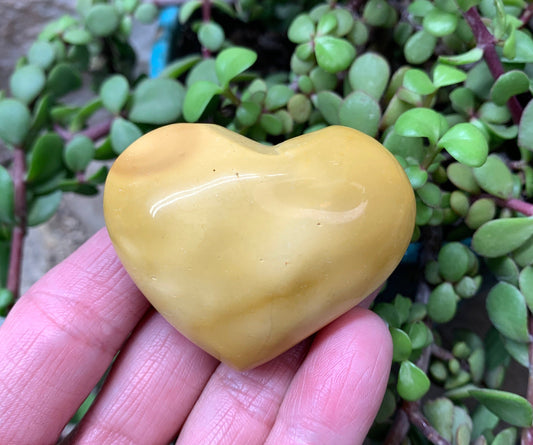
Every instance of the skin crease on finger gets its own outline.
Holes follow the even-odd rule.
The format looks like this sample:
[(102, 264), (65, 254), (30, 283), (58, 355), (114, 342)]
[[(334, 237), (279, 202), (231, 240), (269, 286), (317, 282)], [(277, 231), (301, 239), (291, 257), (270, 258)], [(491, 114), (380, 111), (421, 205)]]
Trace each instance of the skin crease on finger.
[[(212, 435), (213, 443), (320, 443), (331, 443), (330, 438), (340, 443), (358, 443), (364, 437), (379, 406), (388, 375), (391, 351), (388, 331), (376, 316), (365, 310), (357, 309), (344, 315), (317, 334), (305, 359), (305, 346), (299, 346), (264, 366), (241, 374), (221, 364), (211, 377), (216, 362), (175, 331), (157, 314), (150, 315), (128, 341), (96, 404), (69, 443), (95, 443), (88, 432), (100, 431), (104, 443), (107, 434), (125, 431), (120, 441), (112, 443), (165, 443), (150, 434), (159, 420), (168, 440), (184, 425), (181, 443), (194, 444), (201, 431), (208, 434), (224, 409), (231, 420), (227, 431), (244, 431), (256, 412), (267, 412), (263, 428), (250, 429), (234, 441)], [(17, 304), (0, 330), (0, 383), (6, 390), (7, 397), (0, 401), (0, 443), (18, 444), (55, 443), (62, 428), (110, 363), (114, 355), (147, 308), (147, 304), (122, 269), (109, 245), (107, 234), (103, 230), (65, 262), (52, 271)], [(224, 405), (212, 399), (228, 382), (236, 397)], [(211, 413), (201, 407), (207, 403), (213, 404)], [(199, 395), (207, 381), (205, 393)], [(192, 407), (190, 420), (185, 420)], [(146, 435), (139, 441), (143, 429)]]
[(123, 269), (112, 248), (106, 231), (102, 230), (64, 262), (52, 270), (25, 294), (15, 306), (0, 329), (0, 386), (3, 396), (0, 400), (0, 444), (40, 444), (55, 443), (63, 427), (103, 374), (124, 341), (149, 306)]

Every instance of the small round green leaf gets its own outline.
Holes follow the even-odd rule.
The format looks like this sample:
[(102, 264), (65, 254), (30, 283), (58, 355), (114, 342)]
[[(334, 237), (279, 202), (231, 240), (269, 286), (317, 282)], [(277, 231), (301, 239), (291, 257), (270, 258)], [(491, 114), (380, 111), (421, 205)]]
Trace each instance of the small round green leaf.
[(491, 90), (491, 98), (494, 103), (498, 105), (504, 105), (513, 96), (529, 91), (530, 82), (528, 76), (523, 71), (517, 70), (512, 70), (501, 75), (495, 82)]
[(179, 20), (182, 24), (188, 21), (194, 12), (202, 6), (202, 0), (191, 0), (185, 2), (180, 6), (179, 11)]
[(14, 303), (14, 298), (13, 293), (9, 290), (5, 288), (1, 289), (0, 290), (0, 314), (1, 312), (3, 317), (4, 315), (5, 317), (7, 309)]
[(94, 156), (95, 149), (93, 141), (89, 138), (83, 135), (77, 135), (70, 141), (66, 145), (64, 153), (64, 159), (65, 163), (69, 169), (75, 172), (84, 171), (92, 160)]
[(392, 304), (380, 302), (373, 307), (373, 311), (381, 317), (390, 327), (394, 327), (399, 328), (400, 326), (400, 322), (397, 310)]
[(438, 323), (445, 323), (451, 320), (455, 316), (457, 305), (458, 297), (453, 287), (450, 283), (444, 282), (437, 286), (430, 294), (427, 307), (429, 317)]
[(215, 64), (216, 66), (215, 59), (209, 58), (205, 58), (195, 65), (190, 71), (187, 76), (186, 81), (186, 86), (191, 87), (195, 83), (199, 81), (208, 81), (212, 83), (218, 84), (219, 82), (216, 72)]
[(391, 327), (390, 331), (393, 343), (393, 361), (400, 362), (408, 359), (411, 354), (412, 350), (412, 346), (411, 341), (407, 333), (402, 330), (398, 328)]
[(14, 222), (14, 187), (12, 179), (8, 171), (4, 167), (0, 165), (0, 223), (4, 223), (8, 224)]
[(336, 16), (333, 11), (330, 11), (325, 14), (321, 16), (318, 22), (317, 27), (317, 34), (328, 34), (332, 32), (337, 26), (337, 20)]
[(440, 56), (438, 60), (446, 63), (450, 65), (465, 65), (474, 63), (479, 61), (483, 56), (483, 51), (480, 47), (476, 47), (464, 53), (456, 55), (444, 56)]
[(515, 444), (517, 441), (517, 432), (515, 428), (507, 428), (496, 435), (494, 439), (491, 443), (491, 445), (502, 445)]
[(451, 193), (450, 200), (450, 206), (453, 210), (455, 212), (459, 215), (465, 217), (468, 211), (470, 204), (469, 200), (466, 194), (458, 190), (456, 190)]
[[(428, 179), (428, 175), (427, 171), (423, 169), (418, 165), (413, 165), (405, 168), (405, 172), (407, 175), (411, 185), (414, 189), (418, 189), (422, 187), (426, 184)], [(425, 206), (423, 207), (428, 211), (432, 210), (429, 207)], [(417, 214), (418, 216), (419, 207), (421, 206), (417, 206)]]
[(29, 203), (28, 220), (28, 225), (31, 227), (41, 224), (49, 220), (56, 212), (61, 202), (62, 192), (58, 190), (57, 191), (41, 196), (35, 198)]
[(480, 189), (478, 184), (475, 178), (471, 167), (460, 163), (453, 163), (448, 166), (447, 171), (447, 175), (450, 180), (455, 186), (464, 191), (476, 194), (479, 193)]
[(497, 280), (507, 282), (515, 286), (518, 286), (519, 271), (517, 265), (512, 259), (507, 256), (492, 258), (487, 258), (486, 261), (487, 265), (492, 273), (493, 273)]
[(315, 25), (311, 17), (307, 14), (299, 14), (293, 21), (290, 26), (288, 30), (288, 37), (292, 42), (297, 44), (302, 43), (308, 42), (312, 37), (315, 31)]
[(354, 128), (367, 134), (374, 137), (377, 133), (381, 116), (381, 110), (379, 104), (373, 98), (362, 91), (355, 91), (344, 99), (339, 111), (340, 124), (349, 127)]
[(466, 225), (470, 228), (475, 230), (487, 222), (493, 219), (496, 213), (496, 206), (493, 199), (486, 198), (482, 198), (475, 201), (470, 207), (466, 216), (465, 221)]
[(104, 107), (114, 114), (119, 114), (126, 103), (129, 93), (129, 85), (127, 80), (124, 75), (116, 74), (106, 79), (106, 80), (102, 85), (100, 89), (100, 95)]
[(71, 28), (64, 33), (63, 37), (64, 41), (73, 45), (85, 45), (91, 42), (92, 36), (89, 31), (83, 28)]
[(380, 100), (388, 84), (390, 76), (390, 69), (389, 64), (385, 58), (378, 54), (370, 52), (367, 52), (356, 58), (350, 68), (348, 75), (350, 84), (353, 90), (361, 90), (376, 100)]
[(269, 88), (268, 88), (265, 100), (265, 107), (268, 111), (272, 111), (285, 106), (288, 102), (290, 98), (294, 95), (294, 91), (286, 85), (275, 85)]
[(220, 83), (223, 88), (226, 88), (230, 81), (253, 65), (257, 58), (257, 53), (247, 48), (235, 47), (230, 47), (220, 52), (216, 58), (215, 65), (216, 74)]
[(142, 3), (138, 5), (135, 9), (134, 15), (135, 19), (144, 24), (149, 24), (153, 22), (157, 17), (158, 13), (158, 9), (153, 3), (145, 2), (147, 3)]
[(525, 267), (533, 264), (533, 238), (530, 238), (517, 249), (512, 253), (514, 261), (521, 267)]
[(193, 67), (202, 60), (201, 56), (195, 54), (191, 54), (193, 55), (186, 56), (168, 64), (164, 70), (160, 73), (159, 77), (165, 77), (172, 78), (176, 79)]
[(433, 337), (431, 331), (423, 321), (418, 321), (409, 324), (406, 329), (406, 332), (411, 340), (412, 348), (415, 349), (420, 349), (425, 347), (432, 342)]
[(86, 25), (89, 31), (94, 35), (98, 37), (105, 37), (110, 35), (118, 28), (120, 21), (120, 17), (118, 12), (114, 5), (108, 4), (96, 4), (90, 8), (86, 17)]
[(279, 135), (283, 133), (284, 128), (282, 120), (278, 117), (272, 114), (265, 113), (261, 115), (259, 122), (261, 126), (266, 132), (268, 134), (275, 135)]
[(31, 149), (31, 155), (28, 167), (27, 177), (27, 181), (36, 183), (48, 180), (63, 167), (63, 151), (64, 143), (62, 138), (57, 133), (45, 133), (36, 140)]
[(469, 276), (464, 276), (454, 287), (457, 294), (462, 298), (472, 298), (478, 291), (481, 284), (481, 276), (473, 278)]
[(519, 279), (519, 283), (520, 289), (525, 298), (526, 303), (529, 309), (529, 310), (533, 312), (533, 266), (527, 266), (520, 272)]
[(421, 187), (416, 190), (417, 196), (427, 205), (434, 208), (440, 207), (442, 199), (442, 193), (440, 189), (436, 184), (432, 183), (426, 183)]
[(513, 192), (513, 177), (510, 170), (502, 159), (497, 154), (491, 154), (482, 166), (473, 169), (474, 176), (480, 187), (487, 192), (497, 197), (505, 199), (510, 198)]
[(428, 0), (415, 0), (408, 5), (407, 11), (411, 14), (418, 17), (423, 17), (436, 7)]
[(361, 20), (356, 20), (352, 28), (347, 37), (353, 44), (357, 46), (364, 45), (368, 40), (369, 36), (369, 32), (368, 28), (365, 23)]
[(525, 343), (529, 342), (529, 336), (527, 326), (527, 309), (525, 299), (519, 290), (514, 286), (505, 282), (500, 282), (492, 288), (487, 297), (487, 310), (490, 320), (499, 332), (506, 337), (516, 341)]
[(451, 242), (443, 246), (439, 252), (438, 257), (439, 271), (444, 280), (451, 282), (457, 282), (467, 273), (469, 266), (469, 259), (468, 248), (459, 242)]
[(530, 35), (523, 31), (519, 30), (515, 30), (514, 33), (515, 45), (514, 56), (512, 60), (504, 59), (506, 61), (517, 63), (533, 63), (533, 41)]
[(185, 91), (183, 86), (178, 81), (162, 78), (148, 79), (141, 82), (134, 91), (132, 99), (132, 106), (129, 115), (129, 119), (135, 122), (158, 125), (168, 124), (177, 120), (181, 114)]
[(198, 32), (198, 38), (201, 45), (211, 51), (218, 51), (221, 47), (224, 42), (225, 38), (225, 34), (223, 29), (218, 23), (212, 22), (203, 22), (200, 26)]
[(255, 102), (247, 101), (243, 101), (239, 106), (236, 111), (236, 117), (240, 124), (246, 127), (252, 126), (258, 119), (261, 113), (261, 106)]
[(336, 75), (328, 72), (317, 66), (309, 72), (309, 78), (312, 83), (312, 87), (311, 91), (318, 92), (326, 90), (335, 90), (338, 82), (338, 79)]
[(382, 26), (386, 24), (388, 20), (389, 14), (390, 5), (384, 0), (369, 0), (365, 5), (363, 12), (363, 17), (366, 22), (367, 23), (372, 26)]
[(531, 427), (533, 420), (533, 410), (531, 404), (524, 398), (516, 394), (508, 392), (491, 389), (470, 389), (470, 395), (480, 402), (488, 409), (495, 414), (502, 420), (512, 425), (520, 427)]
[(47, 88), (54, 96), (61, 97), (81, 87), (82, 85), (82, 80), (79, 71), (72, 64), (66, 63), (60, 63), (55, 66), (48, 75)]
[(531, 151), (533, 151), (533, 99), (527, 105), (524, 110), (521, 118), (519, 126), (518, 139), (518, 145)]
[(30, 103), (37, 97), (44, 87), (46, 80), (45, 75), (42, 69), (35, 65), (25, 65), (25, 66), (18, 68), (12, 75), (10, 79), (10, 88), (13, 95), (25, 103)]
[(336, 73), (348, 69), (355, 57), (356, 51), (352, 44), (345, 39), (327, 35), (315, 38), (315, 53), (318, 65), (327, 72)]
[(6, 142), (7, 144), (17, 146), (22, 144), (29, 130), (31, 123), (31, 115), (29, 110), (26, 105), (15, 99), (4, 99), (0, 101), (0, 138)]
[(438, 63), (435, 67), (433, 73), (433, 84), (438, 88), (455, 84), (462, 82), (466, 80), (467, 76), (466, 72), (460, 69), (442, 63)]
[(490, 221), (480, 227), (474, 234), (472, 241), (472, 248), (479, 254), (486, 257), (491, 258), (502, 256), (507, 254), (518, 248), (533, 236), (533, 218), (522, 217), (516, 218), (503, 218)]
[(54, 48), (52, 44), (48, 42), (38, 40), (33, 43), (29, 50), (28, 55), (28, 60), (30, 64), (38, 66), (46, 71), (54, 61), (56, 56)]
[(421, 95), (426, 95), (434, 93), (436, 89), (428, 75), (424, 71), (417, 69), (410, 69), (405, 72), (403, 82), (403, 86), (411, 91), (412, 91)]
[(315, 100), (315, 105), (322, 115), (328, 124), (332, 125), (336, 125), (340, 124), (339, 115), (339, 110), (343, 103), (342, 97), (331, 91), (322, 91), (317, 94)]
[(189, 122), (195, 122), (199, 119), (212, 98), (216, 95), (221, 93), (222, 91), (221, 87), (211, 82), (205, 81), (198, 81), (189, 88), (186, 93), (183, 108), (184, 118)]
[(436, 144), (440, 137), (447, 129), (448, 125), (445, 119), (438, 113), (431, 109), (425, 108), (414, 108), (403, 113), (396, 122), (394, 128), (395, 132), (403, 136), (412, 137), (427, 137), (432, 144)]
[(398, 393), (404, 400), (411, 401), (415, 401), (424, 396), (429, 389), (430, 385), (430, 382), (426, 374), (418, 367), (413, 363), (409, 361), (405, 361), (401, 363), (398, 375), (397, 389)]
[(438, 140), (438, 148), (445, 148), (450, 155), (463, 164), (473, 167), (478, 167), (484, 164), (487, 158), (488, 152), (488, 144), (483, 134), (477, 127), (469, 123), (459, 123), (451, 128)]
[(404, 54), (406, 59), (409, 63), (414, 65), (421, 64), (428, 60), (433, 53), (436, 43), (436, 37), (423, 30), (421, 30), (409, 37), (404, 47)]
[(435, 7), (424, 16), (423, 23), (424, 30), (436, 37), (442, 37), (453, 33), (457, 27), (458, 21), (458, 15), (454, 13), (446, 12)]
[(287, 109), (293, 119), (297, 123), (303, 123), (307, 121), (312, 111), (312, 104), (309, 98), (303, 94), (295, 94), (289, 101), (287, 105)]
[(506, 105), (499, 106), (492, 102), (486, 102), (481, 105), (478, 111), (480, 118), (485, 122), (497, 124), (503, 124), (507, 122), (511, 119), (511, 115)]
[(110, 135), (112, 147), (115, 154), (120, 154), (142, 135), (142, 131), (134, 124), (122, 118), (116, 118), (113, 122), (111, 128)]
[(332, 11), (335, 15), (337, 21), (337, 25), (335, 30), (335, 34), (340, 37), (348, 34), (354, 25), (354, 18), (351, 13), (347, 9), (337, 8)]
[(504, 344), (506, 350), (514, 360), (525, 368), (529, 368), (529, 363), (528, 344), (514, 341), (506, 337), (502, 337)]
[(452, 442), (454, 421), (454, 404), (447, 398), (442, 397), (437, 399), (431, 400), (424, 404), (423, 412), (431, 423), (444, 439), (451, 443)]

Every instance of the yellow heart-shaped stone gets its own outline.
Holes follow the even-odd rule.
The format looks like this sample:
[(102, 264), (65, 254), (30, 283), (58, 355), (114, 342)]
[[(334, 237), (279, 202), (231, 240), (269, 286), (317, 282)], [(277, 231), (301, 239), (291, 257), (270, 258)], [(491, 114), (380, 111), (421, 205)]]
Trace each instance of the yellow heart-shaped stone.
[(275, 146), (265, 146), (216, 125), (200, 124), (174, 124), (155, 130), (140, 138), (121, 154), (112, 167), (105, 186), (104, 205), (106, 224), (117, 253), (128, 273), (153, 306), (179, 331), (210, 354), (238, 369), (250, 368), (268, 361), (316, 331), (355, 305), (384, 282), (400, 261), (411, 239), (415, 216), (414, 194), (404, 171), (391, 154), (375, 140), (353, 129), (335, 126), (294, 138)]

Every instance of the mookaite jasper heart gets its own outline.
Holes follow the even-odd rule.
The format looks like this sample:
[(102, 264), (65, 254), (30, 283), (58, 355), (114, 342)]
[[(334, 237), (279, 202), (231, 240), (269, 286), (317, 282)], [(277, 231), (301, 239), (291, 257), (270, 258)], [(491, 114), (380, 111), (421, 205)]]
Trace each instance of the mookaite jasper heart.
[(250, 368), (268, 361), (344, 313), (381, 285), (398, 264), (411, 239), (415, 216), (414, 195), (404, 171), (391, 154), (375, 140), (353, 129), (335, 126), (298, 137), (272, 147), (262, 145), (219, 126), (203, 124), (175, 124), (153, 131), (137, 140), (114, 162), (105, 187), (104, 206), (106, 223), (114, 246), (125, 268), (139, 288), (158, 311), (179, 331), (210, 354), (238, 369)]

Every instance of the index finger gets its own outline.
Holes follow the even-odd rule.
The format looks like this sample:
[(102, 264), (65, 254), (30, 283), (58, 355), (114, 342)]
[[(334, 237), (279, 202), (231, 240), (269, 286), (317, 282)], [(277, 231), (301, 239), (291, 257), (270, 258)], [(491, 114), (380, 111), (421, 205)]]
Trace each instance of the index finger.
[(15, 306), (0, 329), (0, 386), (3, 396), (0, 400), (0, 443), (54, 443), (64, 426), (103, 374), (118, 350), (148, 308), (148, 304), (124, 270), (113, 249), (107, 233), (104, 228), (65, 261), (53, 269), (28, 291)]

